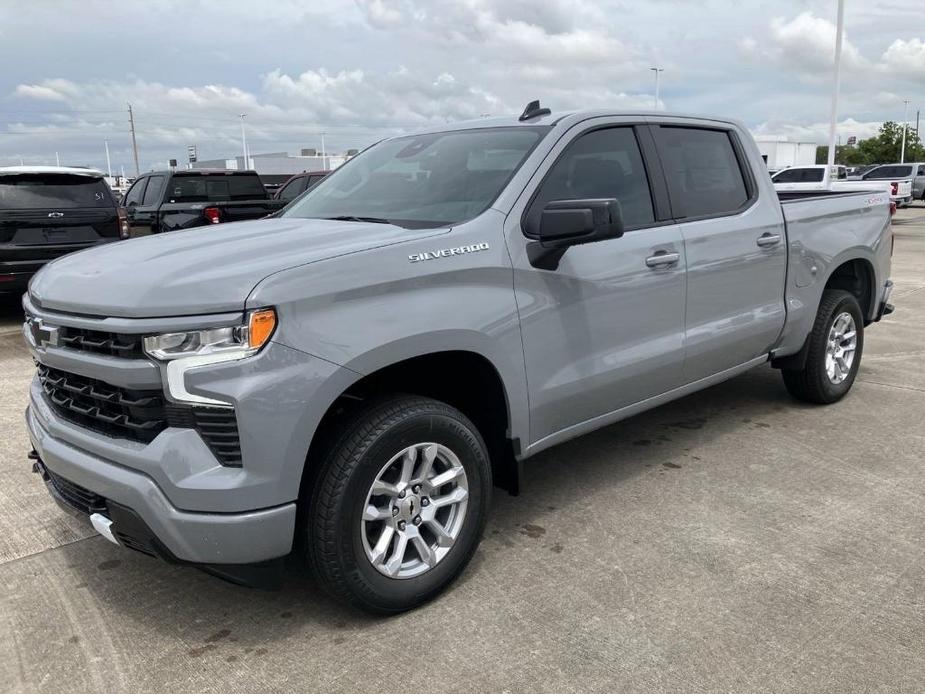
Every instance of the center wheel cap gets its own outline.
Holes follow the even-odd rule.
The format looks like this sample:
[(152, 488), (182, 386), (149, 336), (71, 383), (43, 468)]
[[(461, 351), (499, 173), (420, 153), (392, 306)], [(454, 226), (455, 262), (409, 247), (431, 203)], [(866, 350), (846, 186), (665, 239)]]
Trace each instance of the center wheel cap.
[(406, 498), (399, 500), (398, 505), (399, 512), (397, 518), (406, 521), (410, 521), (420, 512), (421, 506), (421, 502), (420, 497), (414, 494), (409, 494)]

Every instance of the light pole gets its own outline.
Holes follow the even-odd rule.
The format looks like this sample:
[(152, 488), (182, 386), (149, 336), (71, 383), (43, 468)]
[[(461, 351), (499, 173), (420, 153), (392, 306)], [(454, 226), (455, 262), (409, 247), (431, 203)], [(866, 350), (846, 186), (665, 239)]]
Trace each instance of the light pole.
[(243, 169), (248, 169), (248, 153), (245, 128), (245, 122), (246, 116), (245, 112), (240, 114), (241, 124), (242, 145), (244, 162), (243, 165)]
[(106, 153), (107, 167), (110, 180), (113, 178), (112, 174), (112, 170), (108, 140), (104, 140), (105, 152)]
[(648, 68), (655, 73), (655, 89), (654, 106), (655, 110), (659, 110), (660, 79), (660, 73), (664, 71), (664, 68), (654, 67)]
[(840, 83), (840, 67), (843, 43), (844, 25), (844, 0), (838, 0), (836, 41), (832, 96), (830, 120), (830, 132), (827, 163), (827, 179), (831, 186), (831, 170), (834, 165), (837, 144), (836, 137)]
[(900, 163), (904, 163), (905, 152), (906, 142), (906, 137), (908, 126), (908, 112), (909, 100), (904, 100), (904, 105), (903, 128), (902, 137), (901, 152)]
[(322, 162), (322, 166), (324, 170), (328, 170), (325, 142), (325, 132), (321, 132), (321, 140)]

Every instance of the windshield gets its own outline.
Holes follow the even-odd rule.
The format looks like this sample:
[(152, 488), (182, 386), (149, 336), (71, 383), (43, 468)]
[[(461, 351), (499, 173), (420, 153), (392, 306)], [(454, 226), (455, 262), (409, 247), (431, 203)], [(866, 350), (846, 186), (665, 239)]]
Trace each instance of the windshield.
[(59, 209), (112, 207), (116, 204), (109, 188), (103, 179), (88, 176), (61, 174), (19, 174), (0, 176), (0, 209)]
[(280, 216), (307, 218), (340, 218), (386, 220), (391, 223), (409, 228), (421, 228), (451, 225), (473, 218), (489, 207), (549, 127), (505, 127), (442, 132), (387, 140), (368, 149), (331, 174), (288, 207)]
[(872, 170), (865, 175), (865, 179), (897, 178), (912, 177), (912, 166), (904, 165), (888, 165), (878, 167)]

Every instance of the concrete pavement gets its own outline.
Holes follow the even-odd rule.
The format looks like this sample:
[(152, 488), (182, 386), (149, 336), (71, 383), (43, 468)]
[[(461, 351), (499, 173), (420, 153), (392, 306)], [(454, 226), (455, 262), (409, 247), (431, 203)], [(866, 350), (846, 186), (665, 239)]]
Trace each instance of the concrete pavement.
[(485, 540), (470, 568), (444, 597), (408, 615), (376, 620), (340, 607), (318, 593), (311, 580), (293, 574), (279, 593), (249, 590), (114, 547), (59, 511), (29, 468), (22, 414), (32, 366), (14, 327), (19, 319), (14, 301), (0, 311), (0, 675), (1, 692), (383, 692), (680, 692), (920, 692), (925, 687), (925, 206), (898, 213), (894, 262), (896, 313), (868, 331), (861, 374), (850, 396), (834, 407), (809, 407), (790, 400), (776, 372), (767, 367), (543, 453), (526, 465), (525, 491), (517, 499), (498, 494)]

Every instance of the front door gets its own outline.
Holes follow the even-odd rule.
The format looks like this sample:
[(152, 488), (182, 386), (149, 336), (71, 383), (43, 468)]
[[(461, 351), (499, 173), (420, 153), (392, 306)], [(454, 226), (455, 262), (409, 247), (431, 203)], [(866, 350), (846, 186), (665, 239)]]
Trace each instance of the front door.
[[(581, 133), (561, 139), (532, 180), (543, 179), (534, 195), (527, 189), (508, 217), (506, 232), (514, 266), (514, 285), (521, 325), (531, 412), (531, 444), (603, 417), (615, 411), (680, 386), (682, 374), (685, 258), (680, 231), (654, 203), (649, 181), (659, 175), (654, 155), (644, 157), (639, 142), (648, 136), (646, 129), (599, 120), (596, 126), (583, 125)], [(624, 237), (568, 248), (553, 271), (530, 265), (530, 242), (521, 231), (522, 218), (539, 213), (550, 200), (616, 197), (621, 204), (626, 230)]]

